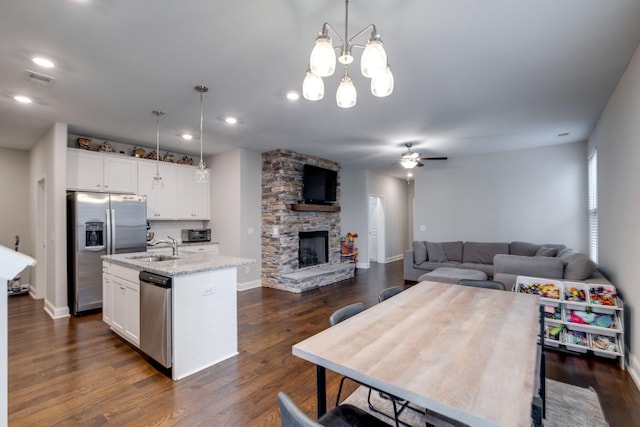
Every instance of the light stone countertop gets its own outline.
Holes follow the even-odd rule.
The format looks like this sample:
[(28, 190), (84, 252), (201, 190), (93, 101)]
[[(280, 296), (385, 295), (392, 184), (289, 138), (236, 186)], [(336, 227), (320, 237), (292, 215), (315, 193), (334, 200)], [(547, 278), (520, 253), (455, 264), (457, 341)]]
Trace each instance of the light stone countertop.
[(167, 276), (175, 276), (235, 267), (242, 265), (257, 263), (257, 261), (253, 259), (203, 253), (179, 253), (176, 259), (150, 262), (143, 259), (131, 259), (133, 258), (147, 256), (154, 256), (154, 254), (149, 252), (139, 252), (135, 253), (130, 253), (111, 255), (103, 255), (101, 258), (110, 262), (141, 271), (146, 271)]

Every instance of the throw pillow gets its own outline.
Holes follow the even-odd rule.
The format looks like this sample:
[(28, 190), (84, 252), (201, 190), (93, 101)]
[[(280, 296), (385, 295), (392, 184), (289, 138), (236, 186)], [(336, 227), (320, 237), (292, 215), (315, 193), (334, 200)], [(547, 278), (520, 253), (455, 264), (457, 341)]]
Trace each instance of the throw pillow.
[(429, 261), (434, 262), (444, 262), (448, 261), (444, 248), (442, 243), (432, 242), (426, 242), (426, 245), (428, 256)]
[(421, 264), (426, 261), (427, 261), (427, 248), (424, 241), (415, 241), (413, 242), (414, 262), (416, 265)]
[(539, 248), (536, 252), (534, 256), (536, 256), (555, 257), (557, 253), (558, 252), (556, 248), (546, 247), (545, 248), (544, 246)]
[(574, 253), (567, 261), (567, 263), (564, 269), (564, 279), (573, 280), (583, 280), (588, 278), (596, 271), (597, 265), (583, 253)]

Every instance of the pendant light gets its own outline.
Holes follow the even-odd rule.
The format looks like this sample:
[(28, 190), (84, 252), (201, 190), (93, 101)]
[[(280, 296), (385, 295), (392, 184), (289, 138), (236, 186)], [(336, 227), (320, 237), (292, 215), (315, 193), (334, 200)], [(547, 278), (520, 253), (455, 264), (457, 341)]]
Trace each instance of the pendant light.
[(160, 111), (156, 110), (152, 112), (156, 117), (156, 174), (152, 181), (152, 189), (156, 190), (160, 190), (164, 189), (163, 180), (159, 173), (159, 152), (160, 154), (159, 145), (159, 124), (160, 116), (164, 115), (164, 113)]
[(195, 172), (196, 176), (196, 182), (204, 184), (209, 183), (209, 171), (206, 166), (203, 160), (203, 94), (208, 91), (208, 88), (202, 85), (197, 85), (194, 89), (200, 93), (200, 159), (199, 163)]

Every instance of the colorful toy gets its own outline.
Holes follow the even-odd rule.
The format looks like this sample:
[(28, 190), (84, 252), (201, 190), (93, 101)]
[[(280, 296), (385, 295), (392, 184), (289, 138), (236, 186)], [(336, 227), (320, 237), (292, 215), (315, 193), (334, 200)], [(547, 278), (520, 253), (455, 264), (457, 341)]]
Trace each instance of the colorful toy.
[(519, 283), (518, 286), (518, 292), (530, 294), (538, 295), (545, 298), (554, 299), (560, 299), (560, 290), (555, 284), (551, 283)]
[(608, 306), (616, 306), (616, 293), (615, 289), (611, 286), (594, 286), (590, 288), (590, 298), (591, 304), (603, 305)]
[(586, 298), (585, 291), (581, 289), (577, 289), (576, 287), (568, 287), (570, 288), (565, 288), (564, 296), (566, 301), (577, 302), (586, 302)]

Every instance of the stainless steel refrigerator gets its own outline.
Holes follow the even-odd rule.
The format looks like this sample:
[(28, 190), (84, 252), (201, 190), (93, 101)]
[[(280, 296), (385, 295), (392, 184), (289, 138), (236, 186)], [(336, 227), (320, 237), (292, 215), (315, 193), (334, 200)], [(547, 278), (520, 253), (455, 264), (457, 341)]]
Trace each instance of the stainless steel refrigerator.
[(68, 300), (70, 311), (75, 315), (102, 308), (102, 255), (146, 251), (146, 196), (83, 192), (72, 192), (67, 194), (67, 248)]

